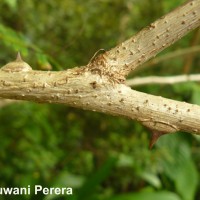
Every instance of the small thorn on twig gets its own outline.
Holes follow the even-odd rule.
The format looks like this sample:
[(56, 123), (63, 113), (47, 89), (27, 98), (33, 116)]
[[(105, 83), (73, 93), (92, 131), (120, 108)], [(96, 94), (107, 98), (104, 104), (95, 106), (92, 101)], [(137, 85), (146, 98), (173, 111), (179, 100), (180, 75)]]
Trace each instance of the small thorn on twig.
[(17, 62), (19, 62), (23, 61), (21, 57), (21, 55), (19, 51), (18, 51), (16, 59)]
[(165, 135), (163, 134), (167, 134), (162, 132), (156, 131), (152, 131), (152, 136), (150, 140), (149, 147), (149, 149), (152, 149), (155, 143), (156, 143), (160, 136)]

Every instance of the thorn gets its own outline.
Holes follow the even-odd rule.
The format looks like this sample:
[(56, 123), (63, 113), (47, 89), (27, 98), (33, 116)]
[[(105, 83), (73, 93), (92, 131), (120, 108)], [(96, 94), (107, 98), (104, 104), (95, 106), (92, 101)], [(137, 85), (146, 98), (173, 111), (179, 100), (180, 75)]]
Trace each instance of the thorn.
[(16, 59), (17, 62), (19, 62), (23, 61), (21, 57), (21, 55), (19, 51), (18, 51)]
[(152, 149), (155, 143), (156, 143), (160, 136), (164, 135), (165, 133), (158, 131), (152, 131), (152, 136), (150, 140), (149, 147), (149, 149)]

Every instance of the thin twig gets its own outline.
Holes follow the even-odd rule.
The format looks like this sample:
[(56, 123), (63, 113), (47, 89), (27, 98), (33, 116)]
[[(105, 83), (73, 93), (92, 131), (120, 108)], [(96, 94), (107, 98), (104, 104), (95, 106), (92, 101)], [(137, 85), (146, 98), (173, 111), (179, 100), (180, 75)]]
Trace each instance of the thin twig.
[(135, 70), (130, 74), (133, 74), (138, 73), (138, 72), (147, 68), (152, 67), (162, 62), (177, 58), (178, 57), (182, 57), (186, 55), (195, 53), (200, 52), (200, 46), (198, 45), (196, 46), (189, 47), (187, 48), (181, 49), (168, 53), (165, 54), (152, 59)]
[(168, 76), (164, 77), (156, 76), (140, 77), (127, 80), (126, 83), (127, 85), (132, 86), (136, 86), (152, 84), (172, 84), (195, 81), (199, 82), (200, 80), (200, 74), (193, 74), (189, 75), (184, 75), (172, 76)]
[[(189, 53), (185, 58), (184, 57), (185, 63), (183, 67), (183, 73), (188, 74), (190, 73), (190, 70), (191, 68), (196, 55), (195, 52), (193, 52)], [(200, 36), (200, 28), (198, 28), (194, 33), (193, 37), (192, 38), (190, 46), (194, 46), (198, 44), (199, 44)]]

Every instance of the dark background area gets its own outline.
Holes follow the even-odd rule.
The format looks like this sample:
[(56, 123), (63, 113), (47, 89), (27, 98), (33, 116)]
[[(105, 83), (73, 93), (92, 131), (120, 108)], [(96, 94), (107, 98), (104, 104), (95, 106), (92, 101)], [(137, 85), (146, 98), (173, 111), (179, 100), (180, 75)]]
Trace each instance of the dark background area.
[[(28, 102), (22, 102), (0, 107), (0, 187), (32, 187), (37, 184), (47, 187), (73, 187), (74, 196), (51, 196), (39, 195), (36, 199), (111, 200), (166, 200), (188, 200), (199, 199), (200, 193), (199, 177), (200, 163), (200, 137), (180, 132), (162, 137), (152, 150), (147, 149), (151, 133), (137, 122), (119, 117), (114, 117), (99, 113), (81, 110), (62, 105), (40, 104)], [(45, 0), (41, 1), (27, 0), (0, 0), (0, 62), (1, 66), (14, 59), (19, 50), (25, 60), (36, 70), (61, 70), (87, 64), (96, 51), (102, 49), (108, 50), (133, 35), (152, 22), (184, 2), (183, 0), (88, 0), (84, 1), (80, 0)], [(200, 58), (199, 53), (179, 56), (169, 59), (155, 65), (148, 66), (132, 74), (131, 77), (137, 76), (161, 75), (159, 76), (200, 73)], [(191, 82), (172, 85), (151, 85), (141, 86), (134, 89), (156, 95), (200, 105), (200, 86), (198, 82)], [(180, 53), (185, 49), (189, 50), (194, 46), (199, 47), (199, 30), (195, 30), (158, 55), (157, 57), (166, 56), (170, 53)], [(0, 196), (1, 200), (14, 199), (35, 199), (35, 195), (19, 196)]]

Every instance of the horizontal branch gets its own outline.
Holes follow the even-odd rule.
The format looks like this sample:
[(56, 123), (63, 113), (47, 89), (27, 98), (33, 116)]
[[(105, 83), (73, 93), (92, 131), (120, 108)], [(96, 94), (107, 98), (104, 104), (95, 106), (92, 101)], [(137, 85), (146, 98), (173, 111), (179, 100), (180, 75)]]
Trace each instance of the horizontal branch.
[(5, 65), (0, 72), (0, 97), (12, 99), (28, 100), (43, 103), (54, 103), (65, 104), (84, 109), (101, 112), (114, 115), (127, 117), (139, 121), (150, 129), (162, 132), (175, 132), (180, 130), (193, 133), (200, 134), (200, 106), (190, 104), (167, 99), (135, 91), (123, 84), (114, 84), (104, 76), (101, 77), (97, 74), (93, 74), (89, 71), (87, 71), (83, 68), (76, 68), (65, 71), (57, 72), (48, 72), (31, 70), (18, 72), (5, 71)]
[(162, 77), (158, 76), (138, 77), (139, 78), (128, 79), (126, 82), (127, 85), (130, 86), (135, 86), (151, 84), (173, 84), (185, 82), (194, 81), (200, 81), (200, 74), (193, 74), (189, 75), (185, 75), (169, 76)]
[(194, 29), (200, 26), (200, 0), (192, 0), (179, 7), (170, 13), (164, 16), (150, 25), (150, 26), (144, 29), (137, 34), (131, 38), (127, 40), (118, 46), (103, 54), (104, 58), (105, 58), (108, 65), (114, 71), (126, 75), (135, 69), (146, 61), (155, 56), (160, 52), (181, 38), (189, 32)]

